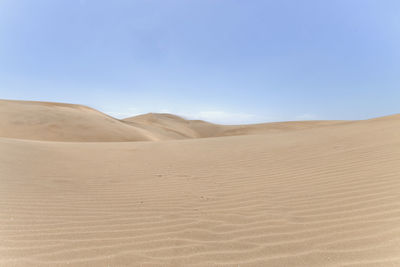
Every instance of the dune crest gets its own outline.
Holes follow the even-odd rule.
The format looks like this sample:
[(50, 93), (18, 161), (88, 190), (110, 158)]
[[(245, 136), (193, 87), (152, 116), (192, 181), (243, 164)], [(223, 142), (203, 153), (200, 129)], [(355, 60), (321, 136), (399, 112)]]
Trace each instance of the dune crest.
[(116, 141), (141, 141), (154, 140), (152, 134), (142, 129), (131, 126), (91, 108), (85, 106), (69, 104), (44, 102), (0, 100), (0, 137), (50, 141), (81, 141), (85, 142)]
[(342, 121), (316, 121), (267, 123), (246, 125), (220, 125), (198, 120), (188, 120), (172, 114), (165, 114), (151, 113), (119, 120), (94, 109), (80, 105), (46, 102), (0, 100), (0, 137), (34, 140), (53, 141), (96, 142), (119, 142), (142, 141), (152, 141), (217, 137), (238, 135), (261, 134), (272, 132), (307, 129), (342, 123)]

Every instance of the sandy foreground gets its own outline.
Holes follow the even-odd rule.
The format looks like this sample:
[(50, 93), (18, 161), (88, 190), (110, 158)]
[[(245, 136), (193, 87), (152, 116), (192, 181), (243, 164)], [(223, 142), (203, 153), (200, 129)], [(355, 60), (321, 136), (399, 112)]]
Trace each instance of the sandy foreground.
[(0, 266), (400, 266), (400, 115), (362, 121), (332, 122), (299, 122), (241, 126), (218, 126), (199, 121), (185, 121), (170, 115), (152, 115), (120, 121), (93, 110), (77, 107), (33, 103), (2, 101), (0, 105), (0, 214)]

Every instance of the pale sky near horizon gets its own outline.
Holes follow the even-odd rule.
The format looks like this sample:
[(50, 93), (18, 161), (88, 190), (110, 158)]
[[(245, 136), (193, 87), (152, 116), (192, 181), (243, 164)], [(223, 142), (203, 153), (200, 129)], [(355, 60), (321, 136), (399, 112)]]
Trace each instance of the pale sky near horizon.
[(269, 121), (313, 119), (362, 119), (400, 113), (400, 0), (342, 0), (332, 1), (310, 0), (149, 0), (136, 1), (110, 0), (0, 0), (0, 98), (74, 103), (88, 105), (119, 118), (150, 112), (166, 112), (221, 123), (247, 123)]

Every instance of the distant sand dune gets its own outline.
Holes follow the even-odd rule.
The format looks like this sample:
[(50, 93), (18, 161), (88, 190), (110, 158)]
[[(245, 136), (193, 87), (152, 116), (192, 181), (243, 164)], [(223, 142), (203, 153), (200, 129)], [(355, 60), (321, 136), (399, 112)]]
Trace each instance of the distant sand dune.
[[(248, 135), (206, 138), (197, 127), (209, 127), (207, 122), (189, 122), (173, 115), (152, 114), (129, 119), (132, 129), (139, 129), (159, 140), (161, 136), (182, 140), (167, 140), (163, 142), (54, 142), (27, 140), (48, 135), (28, 129), (45, 130), (31, 123), (36, 117), (31, 118), (24, 112), (34, 107), (19, 107), (24, 114), (14, 111), (6, 116), (2, 111), (0, 128), (2, 135), (14, 138), (0, 138), (0, 266), (319, 266), (400, 266), (400, 115), (363, 121), (347, 122), (301, 122), (266, 124), (259, 126), (209, 126), (218, 128), (212, 135), (234, 134), (226, 131), (234, 129), (235, 134), (252, 133)], [(108, 117), (90, 109), (58, 106), (49, 106), (59, 118), (68, 114), (75, 116), (82, 111), (89, 117), (79, 118), (82, 122), (99, 123), (104, 130)], [(65, 118), (65, 125), (75, 138), (92, 138), (94, 133), (88, 130), (84, 136), (71, 130), (77, 125)], [(14, 116), (26, 118), (20, 125), (13, 126)], [(93, 136), (110, 141), (114, 139), (102, 132)], [(126, 123), (111, 119), (110, 124), (122, 128)], [(39, 110), (47, 110), (45, 103)], [(11, 124), (13, 130), (3, 128)], [(21, 129), (27, 129), (24, 137)], [(48, 125), (40, 121), (41, 127)]]
[(311, 128), (340, 123), (340, 121), (318, 121), (271, 123), (234, 126), (219, 125), (199, 120), (186, 120), (176, 115), (151, 113), (121, 120), (116, 119), (86, 106), (60, 103), (25, 101), (0, 100), (0, 137), (23, 139), (51, 141), (98, 142), (151, 141), (210, 137), (253, 134), (259, 134), (272, 131), (293, 130)]
[(163, 139), (174, 139), (197, 138), (215, 137), (241, 135), (257, 134), (261, 134), (269, 132), (278, 131), (296, 130), (312, 128), (341, 123), (345, 123), (345, 121), (307, 121), (299, 122), (295, 121), (291, 122), (284, 122), (268, 123), (244, 125), (220, 125), (207, 122), (200, 120), (187, 120), (175, 115), (155, 113), (149, 113), (151, 114), (140, 115), (122, 120), (135, 126), (145, 128), (152, 132), (155, 132), (161, 129), (168, 133)]

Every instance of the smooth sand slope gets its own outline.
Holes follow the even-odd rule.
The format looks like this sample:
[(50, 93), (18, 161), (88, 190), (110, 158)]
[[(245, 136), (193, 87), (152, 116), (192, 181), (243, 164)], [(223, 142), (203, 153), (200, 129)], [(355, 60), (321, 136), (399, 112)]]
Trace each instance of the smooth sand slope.
[(131, 126), (91, 108), (85, 106), (69, 104), (44, 102), (0, 100), (0, 137), (4, 137), (24, 139), (54, 141), (82, 141), (86, 142), (105, 141), (139, 141), (154, 140), (152, 134), (142, 129)]
[(310, 128), (299, 123), (293, 128), (267, 131), (262, 134), (152, 142), (55, 142), (0, 138), (0, 266), (400, 266), (400, 115), (371, 120), (339, 123)]
[(337, 121), (284, 122), (280, 123), (271, 123), (248, 125), (219, 125), (197, 120), (187, 120), (171, 114), (160, 114), (152, 113), (120, 120), (111, 117), (92, 108), (80, 105), (47, 102), (0, 100), (0, 137), (34, 140), (52, 141), (93, 142), (115, 142), (138, 141), (155, 141), (225, 136), (236, 135), (259, 134), (273, 131), (290, 130), (295, 130), (325, 126), (345, 122)]
[(316, 121), (284, 122), (266, 123), (247, 125), (219, 125), (200, 120), (188, 120), (175, 115), (154, 113), (150, 113), (125, 119), (123, 121), (136, 127), (143, 128), (151, 132), (164, 132), (160, 139), (164, 140), (175, 139), (199, 138), (216, 137), (241, 135), (262, 134), (272, 132), (307, 129), (336, 124), (347, 123), (346, 121)]

